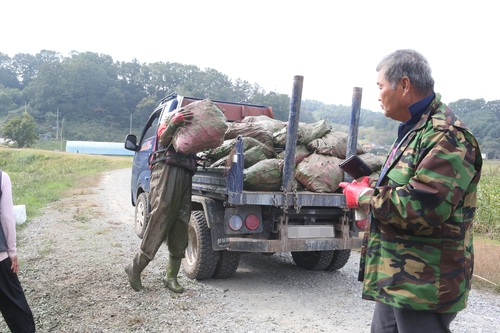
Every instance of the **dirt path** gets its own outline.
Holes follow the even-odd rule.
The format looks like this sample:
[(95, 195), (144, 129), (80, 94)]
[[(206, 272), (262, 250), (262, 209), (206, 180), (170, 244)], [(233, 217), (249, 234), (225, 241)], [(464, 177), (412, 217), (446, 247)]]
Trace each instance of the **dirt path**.
[[(38, 332), (368, 332), (374, 303), (360, 300), (361, 285), (356, 280), (359, 257), (355, 252), (346, 266), (338, 272), (312, 272), (296, 267), (288, 254), (267, 256), (258, 254), (244, 254), (235, 276), (225, 280), (192, 281), (182, 274), (180, 280), (187, 290), (184, 294), (176, 295), (165, 289), (161, 280), (164, 275), (167, 255), (165, 247), (161, 248), (156, 258), (145, 270), (143, 276), (144, 291), (136, 293), (129, 286), (122, 268), (132, 257), (140, 243), (133, 229), (133, 208), (130, 203), (129, 190), (130, 168), (103, 173), (101, 177), (74, 191), (64, 199), (49, 206), (43, 216), (32, 220), (18, 233), (18, 244), (21, 263), (20, 279), (35, 316)], [(462, 312), (453, 324), (454, 332), (499, 332), (494, 323), (500, 318), (500, 296), (472, 291), (469, 309)], [(0, 332), (8, 332), (4, 323), (0, 318)]]

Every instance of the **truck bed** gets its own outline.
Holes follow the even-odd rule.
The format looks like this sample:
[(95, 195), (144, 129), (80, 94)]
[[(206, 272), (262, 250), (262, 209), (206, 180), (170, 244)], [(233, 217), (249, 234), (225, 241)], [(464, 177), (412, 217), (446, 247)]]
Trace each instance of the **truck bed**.
[[(199, 168), (193, 179), (193, 194), (206, 196), (228, 201), (228, 203), (236, 205), (260, 205), (283, 206), (285, 202), (285, 193), (278, 191), (231, 191), (226, 174), (229, 171), (221, 166), (216, 168)], [(346, 207), (345, 195), (338, 193), (319, 193), (307, 191), (297, 191), (294, 193), (286, 193), (286, 205), (291, 207), (298, 205), (302, 207)]]

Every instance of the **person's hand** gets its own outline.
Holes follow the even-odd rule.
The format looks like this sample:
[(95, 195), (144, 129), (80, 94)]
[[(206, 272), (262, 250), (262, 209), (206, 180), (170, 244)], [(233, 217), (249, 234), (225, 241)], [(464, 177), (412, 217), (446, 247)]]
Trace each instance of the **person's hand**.
[(369, 189), (371, 185), (369, 185), (371, 181), (369, 177), (363, 177), (359, 183), (355, 180), (351, 183), (345, 182), (341, 182), (338, 186), (344, 188), (343, 192), (345, 195), (348, 208), (359, 208), (359, 196), (365, 189)]
[(11, 262), (11, 269), (13, 273), (17, 274), (19, 269), (18, 259), (17, 256), (10, 258)]
[(180, 110), (172, 116), (171, 121), (175, 126), (178, 126), (191, 122), (192, 118), (193, 118), (193, 114), (191, 111), (185, 110)]

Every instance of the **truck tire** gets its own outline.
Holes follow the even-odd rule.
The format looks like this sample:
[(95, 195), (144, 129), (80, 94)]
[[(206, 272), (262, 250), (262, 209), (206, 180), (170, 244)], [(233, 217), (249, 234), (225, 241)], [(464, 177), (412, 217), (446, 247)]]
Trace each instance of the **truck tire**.
[(291, 252), (293, 260), (297, 266), (310, 270), (317, 271), (324, 270), (331, 262), (334, 254), (333, 251), (311, 251), (307, 252)]
[(185, 257), (182, 261), (182, 265), (185, 273), (189, 278), (200, 280), (211, 278), (216, 269), (219, 257), (219, 254), (212, 249), (211, 237), (205, 216), (203, 211), (192, 211), (188, 227), (188, 245), (185, 252)]
[(223, 251), (219, 251), (219, 259), (214, 274), (211, 276), (216, 279), (220, 279), (227, 278), (233, 275), (236, 271), (238, 267), (240, 261), (240, 257), (241, 253), (239, 252), (233, 252), (225, 250), (221, 250)]
[(149, 197), (147, 193), (143, 191), (138, 197), (137, 202), (135, 208), (135, 231), (138, 237), (142, 239), (144, 235), (147, 225), (149, 221), (150, 206), (149, 201)]
[(334, 250), (333, 253), (333, 257), (331, 263), (323, 270), (328, 271), (335, 271), (345, 266), (349, 259), (351, 252), (351, 250), (347, 249), (343, 250)]

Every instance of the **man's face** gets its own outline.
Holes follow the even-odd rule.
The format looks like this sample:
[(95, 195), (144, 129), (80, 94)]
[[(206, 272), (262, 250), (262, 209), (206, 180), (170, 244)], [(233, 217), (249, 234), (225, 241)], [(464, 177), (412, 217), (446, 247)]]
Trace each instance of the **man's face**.
[(382, 70), (378, 72), (378, 77), (377, 84), (379, 88), (379, 97), (378, 99), (381, 103), (381, 107), (386, 117), (403, 122), (409, 119), (410, 114), (407, 106), (404, 102), (404, 91), (401, 79), (393, 90), (390, 84), (384, 77), (384, 71)]

